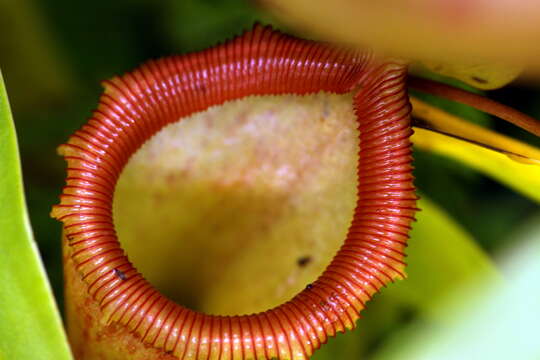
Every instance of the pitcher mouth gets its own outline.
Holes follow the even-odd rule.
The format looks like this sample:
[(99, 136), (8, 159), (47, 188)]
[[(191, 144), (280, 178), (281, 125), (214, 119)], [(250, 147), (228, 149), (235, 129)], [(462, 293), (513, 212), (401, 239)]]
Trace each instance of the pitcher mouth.
[[(404, 252), (411, 223), (417, 210), (412, 172), (410, 107), (406, 86), (407, 64), (393, 59), (377, 59), (370, 52), (357, 53), (291, 37), (258, 25), (253, 30), (227, 43), (202, 52), (152, 61), (125, 75), (104, 82), (105, 90), (93, 117), (59, 149), (68, 164), (68, 173), (60, 204), (53, 208), (52, 216), (64, 223), (64, 231), (70, 246), (70, 256), (93, 299), (98, 303), (107, 323), (116, 323), (125, 327), (145, 344), (182, 359), (306, 359), (330, 337), (353, 327), (367, 301), (387, 283), (404, 277)], [(129, 261), (117, 237), (112, 214), (113, 195), (119, 176), (130, 157), (152, 136), (166, 125), (211, 106), (252, 95), (307, 94), (323, 91), (346, 93), (354, 90), (354, 106), (360, 134), (357, 204), (346, 239), (330, 264), (319, 278), (287, 302), (265, 312), (239, 316), (215, 316), (193, 311), (170, 300), (153, 287)]]

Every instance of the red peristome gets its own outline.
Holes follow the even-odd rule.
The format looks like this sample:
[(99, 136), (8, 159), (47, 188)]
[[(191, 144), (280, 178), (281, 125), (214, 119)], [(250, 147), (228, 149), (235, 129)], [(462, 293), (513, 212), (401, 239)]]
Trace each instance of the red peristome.
[[(357, 53), (337, 49), (328, 45), (297, 39), (257, 25), (252, 31), (224, 44), (202, 52), (151, 61), (130, 73), (104, 82), (105, 90), (98, 107), (89, 121), (59, 149), (68, 163), (67, 183), (61, 197), (61, 204), (54, 207), (52, 215), (63, 222), (66, 236), (72, 248), (71, 256), (87, 285), (88, 292), (99, 304), (108, 321), (119, 323), (141, 338), (143, 342), (183, 359), (306, 359), (330, 336), (354, 327), (360, 312), (374, 293), (394, 279), (404, 277), (404, 250), (416, 209), (411, 163), (409, 103), (405, 85), (406, 65), (400, 62), (376, 59), (369, 52)], [(118, 177), (132, 154), (149, 138), (166, 125), (210, 106), (252, 95), (307, 94), (320, 91), (339, 93), (355, 92), (354, 102), (360, 133), (358, 202), (346, 240), (328, 267), (317, 280), (289, 301), (263, 313), (240, 316), (213, 316), (192, 311), (162, 296), (130, 263), (117, 239), (112, 218), (112, 197)]]

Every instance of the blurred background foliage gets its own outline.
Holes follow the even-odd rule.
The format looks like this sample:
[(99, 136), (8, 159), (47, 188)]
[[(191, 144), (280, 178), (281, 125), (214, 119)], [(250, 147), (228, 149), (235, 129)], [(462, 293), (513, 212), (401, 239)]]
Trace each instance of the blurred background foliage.
[[(81, 126), (95, 106), (101, 90), (100, 81), (132, 69), (148, 59), (203, 49), (249, 29), (256, 20), (284, 29), (278, 22), (253, 3), (240, 0), (166, 0), (157, 2), (149, 0), (96, 0), (89, 2), (61, 0), (0, 0), (0, 60), (12, 106), (19, 139), (27, 201), (34, 232), (55, 293), (61, 304), (62, 280), (60, 241), (60, 224), (49, 217), (50, 206), (57, 203), (65, 172), (64, 163), (56, 154), (56, 147)], [(469, 234), (490, 255), (496, 254), (511, 244), (513, 235), (538, 215), (538, 205), (532, 200), (522, 196), (454, 160), (415, 149), (416, 183), (422, 193), (432, 200)], [(488, 96), (540, 119), (540, 90), (528, 82), (519, 80), (505, 88), (489, 92)], [(493, 121), (488, 116), (463, 106), (424, 96), (426, 100), (451, 112), (537, 146), (540, 142), (537, 138), (500, 121)], [(404, 308), (380, 318), (381, 313), (376, 310), (381, 305), (374, 302), (372, 312), (367, 312), (367, 324), (376, 322), (381, 330), (368, 344), (375, 349), (385, 332), (391, 331), (396, 322), (407, 323), (414, 314)], [(347, 341), (354, 333), (336, 339), (337, 343)], [(335, 356), (338, 346), (331, 349)]]

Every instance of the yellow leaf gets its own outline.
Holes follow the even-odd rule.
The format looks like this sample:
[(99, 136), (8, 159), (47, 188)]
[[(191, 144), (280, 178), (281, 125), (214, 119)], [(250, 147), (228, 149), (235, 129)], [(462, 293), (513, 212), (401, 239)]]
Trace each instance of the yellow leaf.
[(415, 145), (427, 151), (431, 151), (457, 159), (533, 199), (540, 201), (540, 150), (536, 148), (460, 119), (415, 98), (411, 98), (413, 109), (413, 115), (427, 122), (428, 126), (435, 130), (461, 137), (485, 146), (482, 146), (420, 128), (416, 129), (412, 139)]

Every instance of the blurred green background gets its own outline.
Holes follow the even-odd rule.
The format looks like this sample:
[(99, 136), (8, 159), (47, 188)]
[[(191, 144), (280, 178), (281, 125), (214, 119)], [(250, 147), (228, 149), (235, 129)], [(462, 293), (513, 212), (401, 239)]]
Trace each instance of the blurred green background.
[[(21, 153), (27, 201), (34, 232), (55, 293), (61, 305), (62, 284), (60, 238), (61, 224), (49, 217), (50, 207), (57, 202), (65, 173), (64, 163), (56, 154), (55, 148), (67, 139), (72, 132), (82, 125), (96, 104), (101, 90), (100, 81), (132, 69), (148, 59), (203, 49), (250, 28), (255, 21), (270, 23), (282, 28), (278, 22), (253, 3), (237, 0), (166, 0), (162, 1), (140, 0), (96, 0), (89, 2), (61, 0), (0, 0), (0, 62), (13, 109)], [(453, 160), (416, 150), (416, 183), (421, 191), (445, 210), (472, 235), (487, 252), (493, 254), (510, 243), (512, 233), (539, 212), (537, 204), (526, 198)], [(490, 92), (489, 96), (540, 119), (540, 90), (526, 82), (519, 82), (503, 89)], [(438, 100), (431, 100), (451, 111), (538, 146), (540, 141), (516, 128), (466, 108)]]

